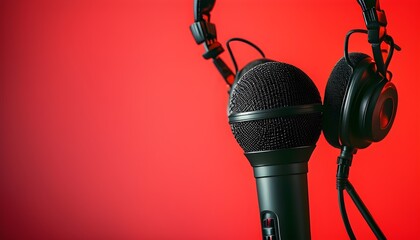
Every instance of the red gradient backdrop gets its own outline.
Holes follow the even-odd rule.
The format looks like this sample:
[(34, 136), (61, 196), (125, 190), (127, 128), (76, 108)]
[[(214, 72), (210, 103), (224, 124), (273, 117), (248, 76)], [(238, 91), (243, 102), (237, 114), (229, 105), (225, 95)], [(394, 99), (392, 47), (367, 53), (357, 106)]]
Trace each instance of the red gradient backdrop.
[[(203, 47), (195, 45), (188, 26), (193, 22), (192, 1), (149, 0), (145, 1), (113, 0), (36, 1), (2, 0), (0, 7), (0, 239), (260, 239), (256, 190), (251, 168), (231, 134), (226, 115), (227, 94), (225, 84), (210, 62), (202, 60)], [(357, 154), (351, 172), (351, 180), (389, 239), (420, 239), (419, 142), (419, 80), (416, 73), (419, 67), (418, 0), (382, 0), (382, 7), (386, 10), (389, 24), (388, 30), (404, 50), (396, 54), (391, 66), (400, 98), (398, 114), (393, 128), (386, 139)], [(240, 1), (218, 0), (211, 18), (218, 26), (219, 41), (224, 42), (231, 37), (244, 37), (257, 43), (266, 53), (268, 57), (296, 65), (310, 76), (323, 94), (330, 71), (342, 54), (344, 36), (349, 29), (364, 27), (360, 9), (355, 0), (341, 1), (324, 0)], [(312, 239), (347, 239), (339, 213), (335, 185), (336, 157), (339, 151), (329, 146), (322, 135), (310, 162), (309, 181)], [(347, 197), (349, 214), (356, 234), (361, 240), (375, 238)], [(237, 43), (234, 47), (241, 65), (256, 57), (256, 53)], [(355, 37), (350, 49), (370, 52), (365, 37)]]

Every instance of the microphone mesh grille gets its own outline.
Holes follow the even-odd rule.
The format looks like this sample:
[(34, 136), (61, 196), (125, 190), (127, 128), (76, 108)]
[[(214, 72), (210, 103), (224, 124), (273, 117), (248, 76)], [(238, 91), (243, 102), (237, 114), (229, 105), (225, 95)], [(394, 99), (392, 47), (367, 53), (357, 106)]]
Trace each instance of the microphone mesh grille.
[[(321, 103), (320, 95), (316, 87), (312, 81), (303, 71), (289, 64), (277, 62), (270, 62), (257, 65), (242, 76), (232, 90), (229, 103), (228, 114), (262, 110), (266, 110), (288, 106), (302, 105), (306, 104)], [(306, 114), (244, 122), (232, 123), (231, 128), (236, 139), (245, 152), (249, 152), (271, 150), (315, 145), (320, 135), (321, 129), (321, 113), (315, 113), (313, 114)]]

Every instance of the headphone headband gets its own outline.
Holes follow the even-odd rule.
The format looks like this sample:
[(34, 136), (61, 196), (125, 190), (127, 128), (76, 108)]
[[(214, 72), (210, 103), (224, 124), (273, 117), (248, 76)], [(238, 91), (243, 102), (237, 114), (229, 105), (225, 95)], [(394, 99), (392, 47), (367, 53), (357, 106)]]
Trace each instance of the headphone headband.
[(212, 10), (215, 4), (215, 0), (198, 0), (194, 1), (194, 15), (195, 21), (202, 21), (203, 19), (203, 15), (207, 16), (209, 17)]
[[(215, 4), (215, 0), (194, 0), (194, 19), (195, 21), (190, 27), (191, 32), (197, 44), (204, 44), (205, 52), (202, 56), (206, 59), (213, 59), (213, 63), (228, 85), (232, 87), (235, 77), (235, 75), (229, 67), (219, 56), (224, 50), (222, 46), (217, 40), (216, 25), (210, 22), (210, 12), (212, 11)], [(387, 22), (385, 12), (381, 10), (379, 0), (357, 0), (362, 9), (365, 23), (367, 30), (363, 30), (368, 34), (368, 41), (371, 45), (374, 59), (377, 67), (377, 70), (385, 79), (387, 75), (387, 68), (391, 59), (394, 46), (397, 51), (401, 50), (399, 46), (393, 43), (392, 38), (388, 35), (386, 30)], [(385, 61), (382, 54), (381, 43), (385, 41), (391, 46), (390, 53)], [(348, 56), (347, 50), (345, 50), (345, 56)], [(346, 45), (348, 41), (346, 36)]]
[(204, 42), (205, 52), (202, 56), (206, 59), (213, 59), (213, 62), (217, 69), (224, 79), (226, 83), (230, 86), (232, 85), (234, 81), (235, 75), (225, 62), (218, 56), (225, 51), (222, 46), (217, 40), (216, 25), (210, 22), (210, 14), (215, 4), (215, 0), (194, 0), (194, 15), (195, 21), (190, 27), (191, 32), (197, 44), (202, 44)]
[[(386, 77), (388, 65), (391, 59), (394, 48), (394, 43), (392, 42), (392, 38), (388, 35), (386, 30), (387, 22), (386, 16), (384, 11), (380, 9), (380, 5), (379, 0), (357, 0), (362, 9), (365, 23), (367, 30), (368, 37), (368, 41), (371, 45), (374, 59), (377, 67), (377, 71), (384, 77)], [(385, 61), (382, 54), (381, 44), (384, 40), (386, 42), (391, 46), (390, 53)], [(394, 49), (401, 50), (397, 45)]]

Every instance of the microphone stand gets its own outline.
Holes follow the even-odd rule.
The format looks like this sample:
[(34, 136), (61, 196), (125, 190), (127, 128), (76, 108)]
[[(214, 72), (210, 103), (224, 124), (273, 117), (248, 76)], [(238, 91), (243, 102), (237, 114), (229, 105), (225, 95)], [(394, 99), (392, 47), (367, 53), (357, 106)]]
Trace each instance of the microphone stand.
[(340, 210), (347, 232), (351, 240), (355, 240), (356, 238), (352, 230), (345, 208), (343, 192), (345, 190), (349, 195), (359, 211), (372, 231), (375, 235), (377, 239), (386, 240), (385, 236), (375, 221), (367, 208), (353, 186), (348, 179), (349, 172), (353, 156), (356, 152), (355, 149), (344, 146), (339, 157), (337, 161), (338, 166), (337, 171), (337, 186)]

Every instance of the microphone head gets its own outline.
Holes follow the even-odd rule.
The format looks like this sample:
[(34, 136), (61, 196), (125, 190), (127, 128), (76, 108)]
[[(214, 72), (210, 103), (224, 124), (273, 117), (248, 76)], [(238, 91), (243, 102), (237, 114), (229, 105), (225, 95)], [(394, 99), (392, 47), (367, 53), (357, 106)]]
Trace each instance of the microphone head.
[[(321, 104), (321, 98), (318, 90), (312, 81), (303, 71), (289, 64), (278, 62), (268, 62), (257, 65), (247, 72), (240, 78), (231, 91), (228, 110), (228, 115), (254, 111), (276, 109), (293, 106), (311, 104)], [(246, 153), (253, 152), (284, 149), (315, 145), (321, 133), (321, 112), (306, 114), (299, 114), (288, 116), (249, 121), (231, 123), (231, 129), (237, 141)]]

